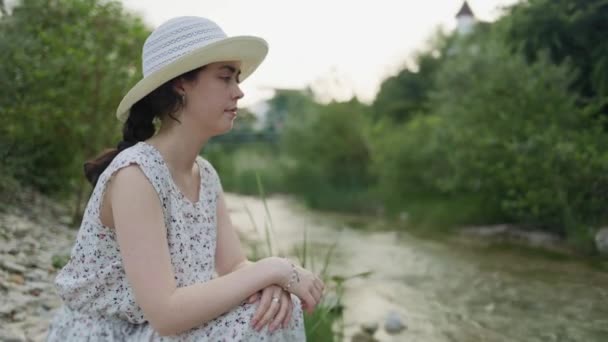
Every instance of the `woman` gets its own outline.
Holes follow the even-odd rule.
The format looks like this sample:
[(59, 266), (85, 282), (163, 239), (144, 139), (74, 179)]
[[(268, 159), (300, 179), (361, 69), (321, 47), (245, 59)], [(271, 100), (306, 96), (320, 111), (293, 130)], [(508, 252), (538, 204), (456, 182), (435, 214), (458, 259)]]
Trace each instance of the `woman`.
[[(70, 260), (57, 276), (55, 284), (64, 304), (51, 322), (47, 340), (52, 341), (108, 340), (122, 341), (305, 341), (302, 309), (312, 312), (322, 295), (325, 286), (316, 275), (282, 258), (270, 257), (253, 263), (246, 259), (228, 214), (219, 178), (212, 166), (198, 154), (210, 137), (230, 131), (237, 114), (237, 101), (244, 96), (237, 84), (254, 71), (267, 54), (267, 43), (260, 38), (247, 36), (229, 37), (212, 21), (197, 17), (179, 17), (164, 23), (149, 36), (143, 47), (143, 78), (127, 94), (118, 107), (117, 117), (124, 122), (123, 139), (115, 150), (111, 150), (85, 165), (85, 174), (95, 187), (87, 206)], [(155, 121), (161, 124), (156, 133)]]

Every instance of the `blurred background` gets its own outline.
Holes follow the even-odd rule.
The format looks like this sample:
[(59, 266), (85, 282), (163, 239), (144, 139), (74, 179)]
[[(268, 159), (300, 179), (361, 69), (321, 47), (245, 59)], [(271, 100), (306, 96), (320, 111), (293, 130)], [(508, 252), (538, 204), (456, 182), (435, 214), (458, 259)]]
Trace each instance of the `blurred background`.
[(68, 258), (91, 188), (83, 176), (83, 162), (120, 142), (121, 128), (113, 113), (125, 92), (141, 78), (141, 46), (152, 29), (175, 15), (201, 15), (216, 21), (229, 35), (250, 34), (265, 37), (271, 46), (267, 60), (243, 86), (245, 94), (233, 131), (210, 140), (202, 153), (220, 173), (231, 214), (252, 259), (273, 255), (289, 255), (323, 275), (331, 288), (322, 306), (305, 320), (310, 341), (608, 341), (608, 0), (555, 0), (303, 1), (208, 1), (0, 0), (0, 341), (40, 341), (58, 302), (51, 281)]

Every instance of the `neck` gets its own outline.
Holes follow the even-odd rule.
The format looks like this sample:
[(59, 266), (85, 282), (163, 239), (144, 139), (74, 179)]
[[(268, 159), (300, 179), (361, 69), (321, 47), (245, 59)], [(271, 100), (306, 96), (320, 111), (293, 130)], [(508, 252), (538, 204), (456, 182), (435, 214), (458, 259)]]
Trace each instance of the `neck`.
[(201, 132), (191, 132), (187, 124), (181, 124), (177, 123), (174, 125), (167, 125), (163, 124), (157, 133), (147, 141), (159, 150), (168, 166), (171, 170), (178, 174), (190, 174), (196, 158), (210, 137), (205, 136), (201, 136)]

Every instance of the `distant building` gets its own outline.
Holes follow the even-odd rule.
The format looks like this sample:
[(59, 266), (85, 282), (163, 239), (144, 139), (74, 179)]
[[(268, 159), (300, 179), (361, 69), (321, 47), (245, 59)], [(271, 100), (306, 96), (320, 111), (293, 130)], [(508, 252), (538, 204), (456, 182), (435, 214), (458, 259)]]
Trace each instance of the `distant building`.
[(468, 4), (466, 0), (465, 0), (461, 8), (456, 15), (457, 23), (457, 29), (459, 34), (464, 35), (471, 33), (477, 21), (473, 12)]

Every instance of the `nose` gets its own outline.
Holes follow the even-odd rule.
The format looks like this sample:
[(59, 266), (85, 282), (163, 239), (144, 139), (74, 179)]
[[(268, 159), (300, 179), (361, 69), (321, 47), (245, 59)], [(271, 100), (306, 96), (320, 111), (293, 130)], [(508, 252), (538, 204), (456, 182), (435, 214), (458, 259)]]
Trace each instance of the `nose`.
[(233, 98), (236, 100), (238, 100), (244, 97), (244, 94), (240, 88), (241, 87), (237, 84), (236, 83), (235, 90)]

